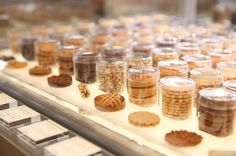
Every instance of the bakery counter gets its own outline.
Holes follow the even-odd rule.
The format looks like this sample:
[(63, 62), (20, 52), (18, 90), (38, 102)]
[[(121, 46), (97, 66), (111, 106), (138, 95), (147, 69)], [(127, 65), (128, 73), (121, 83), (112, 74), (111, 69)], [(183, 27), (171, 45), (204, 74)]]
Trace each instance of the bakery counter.
[[(26, 67), (18, 69), (14, 68), (5, 68), (0, 73), (0, 89), (34, 109), (72, 131), (84, 137), (92, 142), (116, 155), (171, 155), (175, 156), (182, 155), (190, 155), (214, 156), (219, 153), (228, 154), (235, 154), (236, 145), (235, 130), (233, 134), (226, 137), (217, 137), (199, 129), (199, 122), (197, 116), (196, 107), (190, 109), (189, 104), (192, 101), (187, 99), (193, 99), (193, 81), (183, 77), (178, 79), (177, 83), (168, 83), (171, 81), (165, 78), (159, 85), (156, 81), (156, 71), (151, 68), (146, 68), (142, 70), (135, 70), (128, 75), (128, 91), (137, 94), (142, 91), (143, 84), (150, 92), (145, 92), (145, 97), (152, 93), (150, 90), (161, 88), (159, 98), (163, 98), (164, 103), (164, 107), (156, 101), (148, 100), (140, 103), (135, 100), (136, 104), (129, 102), (129, 96), (125, 90), (121, 95), (125, 98), (124, 104), (118, 103), (113, 109), (120, 110), (112, 112), (102, 110), (101, 106), (96, 105), (95, 98), (106, 93), (103, 91), (99, 90), (99, 83), (94, 83), (86, 85), (89, 92), (89, 97), (81, 95), (79, 91), (82, 87), (75, 77), (72, 77), (72, 83), (63, 87), (57, 87), (50, 85), (50, 75), (46, 76), (34, 76), (28, 73), (37, 63), (34, 61), (28, 61)], [(176, 118), (175, 112), (179, 108), (171, 105), (171, 101), (180, 105), (180, 101), (183, 101), (186, 111), (184, 114), (180, 111)], [(58, 75), (59, 67), (55, 65), (51, 67), (52, 71), (51, 75)], [(188, 136), (183, 142), (179, 142), (174, 135), (181, 136)], [(192, 146), (186, 147), (178, 147), (185, 144), (185, 143)], [(143, 102), (148, 104), (142, 107)], [(144, 78), (149, 78), (144, 81), (141, 80)], [(113, 106), (108, 105), (109, 109)], [(136, 75), (140, 75), (137, 79)], [(151, 96), (159, 96), (155, 94)], [(156, 103), (150, 106), (151, 103)], [(234, 126), (231, 121), (231, 126)]]
[(61, 99), (47, 93), (30, 85), (16, 79), (1, 72), (0, 75), (0, 89), (6, 93), (19, 100), (26, 104), (29, 107), (43, 114), (54, 121), (85, 138), (116, 155), (162, 155), (162, 154), (147, 147), (138, 145), (137, 143), (127, 138), (120, 135), (106, 127), (107, 126), (113, 127), (112, 125), (106, 122), (102, 121), (93, 121), (94, 117), (82, 109), (78, 109), (78, 107), (71, 104)]

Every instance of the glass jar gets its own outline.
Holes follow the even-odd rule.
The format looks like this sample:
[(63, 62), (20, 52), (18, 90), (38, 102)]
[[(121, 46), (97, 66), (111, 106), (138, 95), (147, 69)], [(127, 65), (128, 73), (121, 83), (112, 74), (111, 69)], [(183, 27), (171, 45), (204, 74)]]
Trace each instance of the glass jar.
[(126, 70), (126, 65), (124, 61), (122, 60), (112, 59), (108, 59), (105, 61), (101, 61), (103, 62), (98, 63), (98, 75), (99, 89), (106, 92), (114, 94), (115, 93), (119, 93), (123, 92), (125, 87), (125, 83), (126, 79), (125, 80)]
[(205, 55), (199, 54), (195, 54), (191, 55), (187, 55), (183, 57), (182, 58), (183, 61), (187, 62), (189, 70), (191, 70), (197, 68), (211, 67), (211, 61), (210, 57)]
[(91, 22), (88, 22), (83, 21), (79, 22), (78, 26), (78, 30), (80, 34), (85, 35), (87, 35), (92, 34), (95, 29), (95, 23)]
[(201, 53), (204, 54), (208, 54), (208, 52), (216, 49), (223, 49), (223, 42), (220, 40), (216, 38), (205, 38), (207, 39), (202, 39), (204, 40), (200, 41), (200, 45)]
[(29, 36), (27, 37), (23, 37), (21, 40), (21, 45), (20, 43), (21, 47), (20, 50), (22, 55), (25, 59), (30, 61), (35, 59), (35, 44), (37, 40), (35, 37)]
[(64, 36), (63, 39), (63, 44), (66, 45), (72, 45), (80, 47), (86, 44), (86, 41), (84, 37), (80, 35), (66, 35), (68, 36)]
[(128, 70), (128, 87), (129, 101), (132, 103), (142, 106), (147, 106), (155, 104), (157, 101), (157, 92), (158, 90), (157, 85), (159, 78), (159, 71), (157, 68), (151, 67), (134, 67)]
[(45, 26), (37, 26), (32, 28), (32, 32), (35, 36), (40, 37), (49, 37), (49, 36), (52, 32), (52, 31), (49, 27)]
[(77, 47), (75, 46), (69, 45), (65, 45), (67, 46), (63, 46), (59, 48), (58, 53), (58, 57), (59, 69), (59, 73), (62, 74), (66, 74), (73, 75), (74, 70), (73, 67), (73, 56), (76, 52), (77, 51)]
[(207, 88), (216, 88), (221, 86), (223, 81), (223, 75), (221, 71), (215, 69), (209, 68), (197, 68), (190, 71), (190, 78), (193, 79), (196, 85), (195, 100), (195, 105), (197, 101), (196, 101), (198, 96), (198, 92), (202, 89)]
[(164, 47), (160, 47), (162, 48), (157, 48), (153, 49), (152, 53), (153, 57), (153, 66), (156, 67), (157, 67), (157, 63), (160, 61), (165, 60), (173, 60), (178, 59), (178, 53), (176, 49), (172, 48)]
[(107, 46), (106, 48), (105, 46), (103, 53), (102, 52), (103, 59), (106, 59), (104, 60), (112, 58), (116, 59), (123, 60), (127, 57), (125, 56), (128, 55), (129, 51), (129, 49), (124, 47), (118, 46)]
[(222, 72), (224, 76), (224, 80), (236, 80), (236, 62), (232, 61), (233, 62), (221, 62), (217, 64), (217, 69), (218, 69)]
[(183, 43), (178, 44), (179, 58), (181, 58), (187, 55), (200, 54), (200, 50), (197, 44), (185, 42), (181, 42)]
[(223, 86), (224, 88), (234, 92), (236, 93), (236, 80), (228, 80), (223, 82)]
[(121, 38), (115, 37), (117, 38), (113, 38), (109, 41), (109, 45), (113, 46), (117, 46), (129, 48), (131, 47), (132, 41), (130, 38)]
[(44, 40), (40, 40), (36, 42), (36, 53), (37, 51), (36, 57), (39, 65), (47, 66), (48, 65), (54, 65), (56, 63), (57, 53), (56, 54), (57, 48), (57, 42), (56, 40), (46, 39), (42, 39)]
[(157, 39), (156, 44), (157, 47), (168, 47), (175, 48), (177, 43), (177, 38), (171, 37), (161, 37)]
[(90, 40), (91, 44), (104, 44), (108, 43), (110, 36), (109, 38), (109, 33), (105, 30), (96, 30), (98, 31), (94, 32), (95, 33), (91, 35)]
[(189, 118), (192, 112), (192, 107), (194, 94), (195, 84), (193, 80), (187, 78), (175, 77), (167, 77), (160, 79), (160, 101), (163, 115), (173, 119), (180, 120)]
[(154, 47), (154, 45), (152, 44), (143, 43), (139, 42), (140, 43), (136, 42), (134, 44), (133, 42), (132, 48), (132, 52), (135, 53), (146, 53), (151, 54), (152, 50)]
[(85, 83), (94, 83), (96, 80), (96, 66), (99, 61), (101, 61), (101, 54), (88, 51), (84, 51), (86, 52), (79, 52), (74, 55), (73, 59), (74, 67), (74, 71), (76, 80)]
[(236, 99), (236, 95), (235, 93), (228, 90), (226, 90), (222, 88), (208, 88), (201, 90), (199, 93), (198, 106), (199, 104), (198, 111), (198, 119), (199, 129), (205, 132), (215, 136), (221, 137), (225, 137), (231, 135), (234, 131), (235, 119)]
[(212, 61), (212, 68), (216, 68), (217, 63), (219, 63), (225, 61), (234, 61), (234, 56), (232, 52), (227, 50), (215, 50), (208, 52), (208, 54), (210, 57)]
[(129, 55), (128, 55), (126, 60), (127, 62), (127, 70), (133, 67), (139, 67), (148, 66), (152, 66), (152, 58), (150, 54), (144, 53), (133, 53)]
[(183, 77), (187, 78), (188, 76), (188, 67), (186, 62), (179, 60), (166, 60), (158, 62), (158, 67), (160, 71), (160, 76), (161, 78), (169, 76), (176, 76)]

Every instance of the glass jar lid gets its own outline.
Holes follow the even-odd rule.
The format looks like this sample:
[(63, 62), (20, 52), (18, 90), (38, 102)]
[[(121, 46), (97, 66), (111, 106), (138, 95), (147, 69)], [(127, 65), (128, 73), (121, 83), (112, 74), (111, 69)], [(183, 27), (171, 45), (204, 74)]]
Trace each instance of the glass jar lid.
[(158, 62), (158, 65), (161, 67), (187, 67), (187, 63), (185, 61), (177, 60), (165, 60)]
[(109, 56), (124, 56), (128, 54), (129, 53), (129, 49), (121, 46), (109, 46), (105, 47), (104, 51), (104, 55)]
[[(235, 108), (236, 108), (236, 94), (234, 92), (227, 90), (223, 88), (206, 88), (199, 91), (200, 98), (201, 97), (203, 97), (205, 101), (206, 100), (219, 102), (223, 102), (221, 103), (217, 103), (218, 105), (220, 104), (224, 107), (223, 105), (229, 104), (226, 102), (234, 102), (230, 104)], [(208, 105), (206, 104), (202, 104), (206, 106)]]
[(200, 50), (199, 46), (195, 43), (185, 42), (181, 42), (183, 43), (179, 43), (177, 46), (179, 50), (190, 51), (199, 51), (200, 54)]
[(229, 80), (224, 82), (223, 81), (223, 85), (224, 87), (233, 91), (236, 92), (236, 80)]
[(95, 62), (101, 60), (101, 54), (99, 53), (97, 53), (89, 51), (85, 51), (83, 52), (79, 52), (74, 55), (74, 60), (76, 61), (80, 61), (86, 63)]
[(158, 69), (154, 67), (150, 67), (146, 66), (147, 67), (133, 67), (129, 69), (129, 74), (135, 75), (146, 74), (152, 74), (150, 75), (154, 74), (155, 75), (159, 73), (159, 70)]
[(171, 89), (179, 90), (182, 89), (194, 89), (195, 85), (194, 81), (192, 79), (179, 77), (171, 76), (170, 77), (166, 77), (161, 79), (160, 80), (161, 85), (168, 87)]
[(216, 77), (223, 78), (223, 76), (222, 72), (216, 69), (208, 68), (198, 68), (191, 70), (190, 73), (192, 76), (196, 76), (204, 78), (204, 77), (207, 78), (211, 77), (214, 78)]
[(175, 47), (175, 46), (177, 43), (177, 38), (171, 37), (161, 37), (156, 39), (158, 40), (156, 42), (158, 47)]
[(152, 52), (153, 52), (153, 54), (161, 55), (172, 54), (177, 54), (177, 50), (175, 48), (167, 47), (161, 47), (159, 48), (154, 48)]
[(191, 55), (187, 55), (181, 58), (185, 61), (188, 62), (210, 62), (211, 61), (209, 56), (200, 54), (195, 54)]
[(216, 50), (209, 51), (208, 54), (209, 56), (218, 57), (231, 57), (232, 56), (233, 58), (233, 54), (231, 50), (227, 49), (228, 50), (214, 49)]
[(217, 64), (217, 67), (221, 69), (234, 70), (236, 70), (236, 62), (232, 61), (228, 61), (230, 62), (221, 62)]

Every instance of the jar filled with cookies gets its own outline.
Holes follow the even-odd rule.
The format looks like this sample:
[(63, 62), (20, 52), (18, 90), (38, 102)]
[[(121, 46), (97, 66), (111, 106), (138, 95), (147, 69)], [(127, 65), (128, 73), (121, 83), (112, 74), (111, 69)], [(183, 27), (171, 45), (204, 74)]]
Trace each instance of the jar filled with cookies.
[(236, 80), (236, 62), (232, 61), (228, 61), (230, 62), (221, 62), (217, 64), (217, 69), (218, 69), (223, 73), (224, 79), (225, 80)]
[(151, 54), (152, 52), (153, 47), (154, 49), (154, 45), (150, 43), (139, 42), (135, 42), (134, 44), (133, 42), (132, 48), (132, 52), (135, 53), (144, 53)]
[(192, 69), (209, 67), (210, 69), (211, 65), (211, 60), (209, 56), (200, 54), (194, 54), (192, 55), (187, 55), (183, 57), (182, 58), (183, 61), (187, 62), (189, 70), (193, 70)]
[(236, 94), (230, 90), (226, 90), (222, 88), (208, 88), (204, 89), (199, 92), (198, 106), (198, 123), (199, 129), (205, 132), (218, 137), (225, 137), (230, 135), (233, 134), (235, 125), (235, 121), (236, 99)]
[(63, 44), (66, 45), (72, 45), (80, 47), (84, 46), (86, 44), (86, 40), (85, 37), (84, 37), (80, 35), (67, 35), (63, 37)]
[(152, 56), (150, 54), (144, 53), (130, 53), (132, 54), (128, 55), (126, 59), (127, 63), (127, 70), (133, 67), (139, 67), (148, 66), (152, 66)]
[(110, 58), (112, 59), (108, 59), (105, 61), (99, 62), (97, 70), (98, 70), (98, 77), (99, 89), (106, 92), (114, 94), (115, 93), (119, 93), (123, 92), (125, 87), (125, 83), (126, 79), (125, 80), (126, 70), (126, 65), (124, 61), (119, 59), (114, 59)]
[(129, 52), (129, 49), (124, 47), (118, 46), (107, 46), (106, 48), (105, 46), (103, 53), (102, 51), (102, 55), (103, 59), (107, 60), (107, 59), (109, 60), (110, 58), (122, 60), (125, 60), (127, 54), (128, 56)]
[(87, 36), (91, 34), (95, 31), (95, 27), (96, 27), (94, 22), (84, 21), (80, 21), (78, 24), (78, 30), (80, 34)]
[(73, 58), (74, 68), (74, 72), (76, 80), (85, 83), (92, 83), (96, 82), (97, 75), (96, 74), (96, 67), (98, 62), (101, 61), (101, 54), (92, 52), (90, 51), (82, 51), (84, 52), (79, 52), (75, 54)]
[(77, 51), (77, 47), (72, 45), (65, 45), (67, 46), (63, 46), (58, 49), (58, 57), (59, 69), (59, 73), (62, 74), (66, 74), (73, 75), (74, 71), (73, 66), (73, 56), (76, 52)]
[(56, 40), (50, 39), (43, 39), (36, 42), (36, 57), (39, 65), (45, 66), (52, 65), (56, 64), (57, 55), (56, 51), (57, 53), (57, 47), (58, 45)]
[(217, 63), (219, 63), (225, 61), (234, 61), (234, 56), (232, 52), (233, 51), (225, 50), (215, 49), (215, 50), (208, 52), (208, 54), (210, 57), (212, 61), (212, 68), (216, 68)]
[(157, 38), (156, 42), (156, 46), (159, 47), (170, 47), (175, 48), (178, 42), (177, 38), (169, 36), (163, 36), (165, 37), (161, 37)]
[(149, 106), (155, 104), (157, 101), (157, 94), (158, 90), (157, 86), (159, 78), (159, 71), (157, 68), (153, 67), (134, 67), (128, 70), (128, 87), (129, 101), (132, 103), (142, 106)]
[(177, 47), (178, 47), (179, 58), (181, 58), (187, 55), (200, 54), (200, 49), (198, 45), (194, 43), (184, 42), (180, 43), (179, 43)]
[(173, 119), (180, 120), (186, 119), (189, 118), (192, 112), (192, 107), (194, 95), (195, 84), (193, 80), (187, 78), (175, 77), (166, 77), (161, 79), (160, 80), (160, 94), (159, 103), (161, 104), (162, 110), (163, 115), (164, 115)]
[(216, 88), (221, 86), (223, 81), (223, 75), (221, 71), (215, 69), (209, 68), (197, 68), (190, 71), (190, 78), (194, 81), (196, 85), (195, 96), (195, 105), (197, 99), (198, 93), (201, 89), (208, 88)]
[(35, 60), (35, 44), (37, 40), (37, 38), (33, 36), (29, 36), (21, 38), (20, 49), (21, 53), (24, 58), (25, 59), (29, 61), (34, 60)]
[(187, 78), (188, 76), (188, 67), (186, 62), (179, 60), (166, 60), (158, 62), (158, 67), (160, 71), (160, 76), (161, 78), (169, 76), (176, 76), (183, 77)]
[(160, 61), (165, 60), (174, 60), (178, 59), (178, 53), (176, 49), (174, 48), (164, 47), (160, 47), (162, 48), (157, 48), (153, 49), (152, 54), (153, 58), (152, 56), (153, 60), (153, 66), (156, 67), (157, 67), (157, 63)]
[(90, 36), (90, 40), (91, 44), (104, 44), (108, 42), (110, 38), (109, 32), (106, 30), (101, 29), (100, 31), (100, 29), (96, 31)]
[(204, 40), (200, 41), (200, 45), (201, 53), (204, 54), (208, 54), (208, 52), (216, 49), (223, 49), (223, 41), (219, 39), (215, 38), (205, 38), (207, 39), (202, 39)]
[(223, 88), (227, 90), (234, 91), (232, 92), (236, 93), (236, 80), (226, 80), (228, 81), (224, 81), (223, 84)]

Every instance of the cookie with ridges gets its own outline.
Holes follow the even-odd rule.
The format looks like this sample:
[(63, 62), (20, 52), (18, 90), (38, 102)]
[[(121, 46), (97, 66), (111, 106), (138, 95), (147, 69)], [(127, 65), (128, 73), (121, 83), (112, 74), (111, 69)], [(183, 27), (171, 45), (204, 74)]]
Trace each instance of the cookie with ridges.
[(141, 111), (139, 112), (135, 112), (130, 114), (128, 118), (128, 121), (135, 126), (144, 127), (150, 127), (158, 125), (160, 122), (160, 118), (157, 114), (150, 112)]
[(166, 134), (165, 137), (165, 141), (166, 141), (170, 144), (176, 146), (183, 147), (190, 146), (194, 146), (200, 144), (203, 138), (203, 137), (194, 132), (190, 132), (185, 130), (178, 130), (176, 131), (172, 131)]

